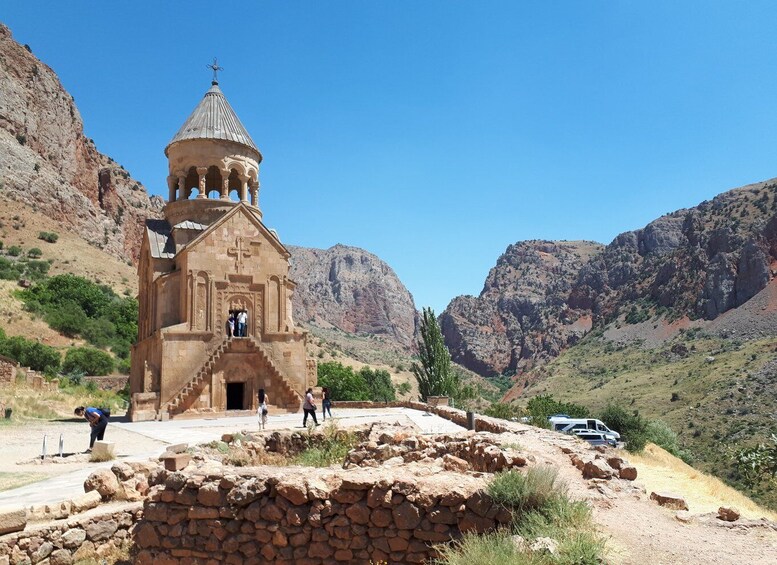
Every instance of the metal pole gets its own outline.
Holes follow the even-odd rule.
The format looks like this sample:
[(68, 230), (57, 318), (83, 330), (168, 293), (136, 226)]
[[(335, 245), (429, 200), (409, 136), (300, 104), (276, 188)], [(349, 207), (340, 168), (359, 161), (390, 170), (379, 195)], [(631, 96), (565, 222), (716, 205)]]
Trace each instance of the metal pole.
[(44, 434), (43, 443), (42, 447), (41, 460), (45, 459), (47, 450), (47, 435)]
[(59, 457), (62, 458), (63, 458), (63, 449), (64, 443), (63, 436), (64, 435), (60, 434), (59, 445)]

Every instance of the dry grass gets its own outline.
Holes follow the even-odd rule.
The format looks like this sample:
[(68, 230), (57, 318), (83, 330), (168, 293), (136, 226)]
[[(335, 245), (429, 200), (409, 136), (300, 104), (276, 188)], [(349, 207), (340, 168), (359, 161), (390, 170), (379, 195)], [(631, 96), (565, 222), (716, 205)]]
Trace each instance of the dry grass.
[(740, 511), (743, 517), (754, 519), (763, 517), (777, 521), (777, 514), (760, 506), (738, 491), (726, 485), (718, 479), (695, 469), (654, 444), (649, 444), (642, 454), (623, 454), (638, 470), (638, 481), (644, 484), (649, 494), (652, 491), (665, 491), (676, 492), (684, 497), (692, 513), (697, 514), (716, 512), (720, 506), (734, 506)]
[(18, 473), (0, 472), (0, 491), (8, 490), (16, 488), (40, 481), (48, 477), (47, 475), (38, 473), (27, 473), (29, 472)]
[[(22, 203), (6, 199), (0, 199), (0, 220), (4, 225), (0, 230), (0, 239), (3, 240), (6, 248), (12, 245), (20, 245), (25, 251), (36, 246), (43, 251), (42, 260), (54, 259), (49, 275), (71, 273), (109, 285), (120, 296), (126, 288), (132, 295), (137, 294), (137, 275), (136, 268), (89, 244), (76, 234)], [(40, 231), (56, 232), (59, 236), (58, 242), (52, 244), (37, 238)], [(20, 225), (19, 229), (14, 229), (12, 225)], [(16, 216), (20, 220), (12, 220)]]

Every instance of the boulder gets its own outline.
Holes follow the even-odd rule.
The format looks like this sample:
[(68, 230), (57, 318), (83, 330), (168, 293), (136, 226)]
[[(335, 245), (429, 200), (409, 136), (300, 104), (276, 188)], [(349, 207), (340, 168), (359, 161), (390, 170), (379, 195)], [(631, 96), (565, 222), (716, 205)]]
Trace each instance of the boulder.
[(594, 459), (585, 463), (583, 467), (583, 478), (588, 479), (596, 478), (609, 479), (613, 476), (612, 468), (600, 459)]
[(109, 500), (116, 496), (119, 490), (119, 483), (115, 475), (109, 469), (103, 468), (95, 471), (88, 477), (84, 483), (84, 489), (86, 493), (96, 490), (101, 496), (103, 500)]
[(728, 522), (732, 522), (737, 521), (740, 517), (740, 513), (737, 508), (731, 507), (724, 507), (720, 506), (718, 510), (717, 518), (724, 521)]
[(469, 470), (469, 464), (464, 460), (460, 458), (450, 454), (445, 454), (442, 460), (443, 468), (448, 471), (463, 473)]
[(632, 481), (637, 479), (637, 469), (632, 466), (624, 466), (619, 469), (619, 478), (623, 479)]
[(539, 537), (532, 542), (529, 547), (532, 552), (536, 553), (554, 555), (558, 554), (558, 542), (551, 538), (547, 537)]
[(688, 505), (682, 496), (673, 493), (665, 492), (651, 492), (650, 497), (651, 500), (655, 500), (659, 505), (679, 510), (689, 510)]

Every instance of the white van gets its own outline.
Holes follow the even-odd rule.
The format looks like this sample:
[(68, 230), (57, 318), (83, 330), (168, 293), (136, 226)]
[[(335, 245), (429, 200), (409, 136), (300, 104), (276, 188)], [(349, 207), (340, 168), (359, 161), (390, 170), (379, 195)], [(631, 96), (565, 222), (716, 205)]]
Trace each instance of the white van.
[(604, 423), (597, 419), (571, 418), (564, 416), (553, 416), (548, 419), (551, 425), (551, 429), (565, 433), (575, 434), (585, 430), (603, 433), (609, 439), (620, 440), (620, 436), (618, 432), (609, 429)]

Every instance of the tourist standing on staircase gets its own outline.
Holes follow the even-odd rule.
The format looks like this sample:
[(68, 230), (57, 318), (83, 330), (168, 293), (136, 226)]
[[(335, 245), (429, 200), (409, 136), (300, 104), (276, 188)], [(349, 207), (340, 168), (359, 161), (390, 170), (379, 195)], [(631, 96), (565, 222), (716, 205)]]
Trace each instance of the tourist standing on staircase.
[(238, 328), (238, 337), (246, 337), (247, 333), (246, 331), (247, 325), (247, 311), (240, 311), (237, 316)]
[(268, 409), (267, 405), (268, 401), (268, 397), (263, 388), (260, 388), (258, 392), (258, 405), (259, 403), (258, 413), (260, 416), (259, 425), (260, 423), (260, 429), (262, 430), (266, 429), (267, 418), (268, 414)]
[(303, 405), (304, 414), (303, 421), (303, 427), (306, 427), (308, 415), (312, 416), (313, 421), (317, 427), (318, 425), (316, 414), (316, 407), (314, 403), (313, 394), (312, 388), (308, 388), (306, 392), (305, 399)]

